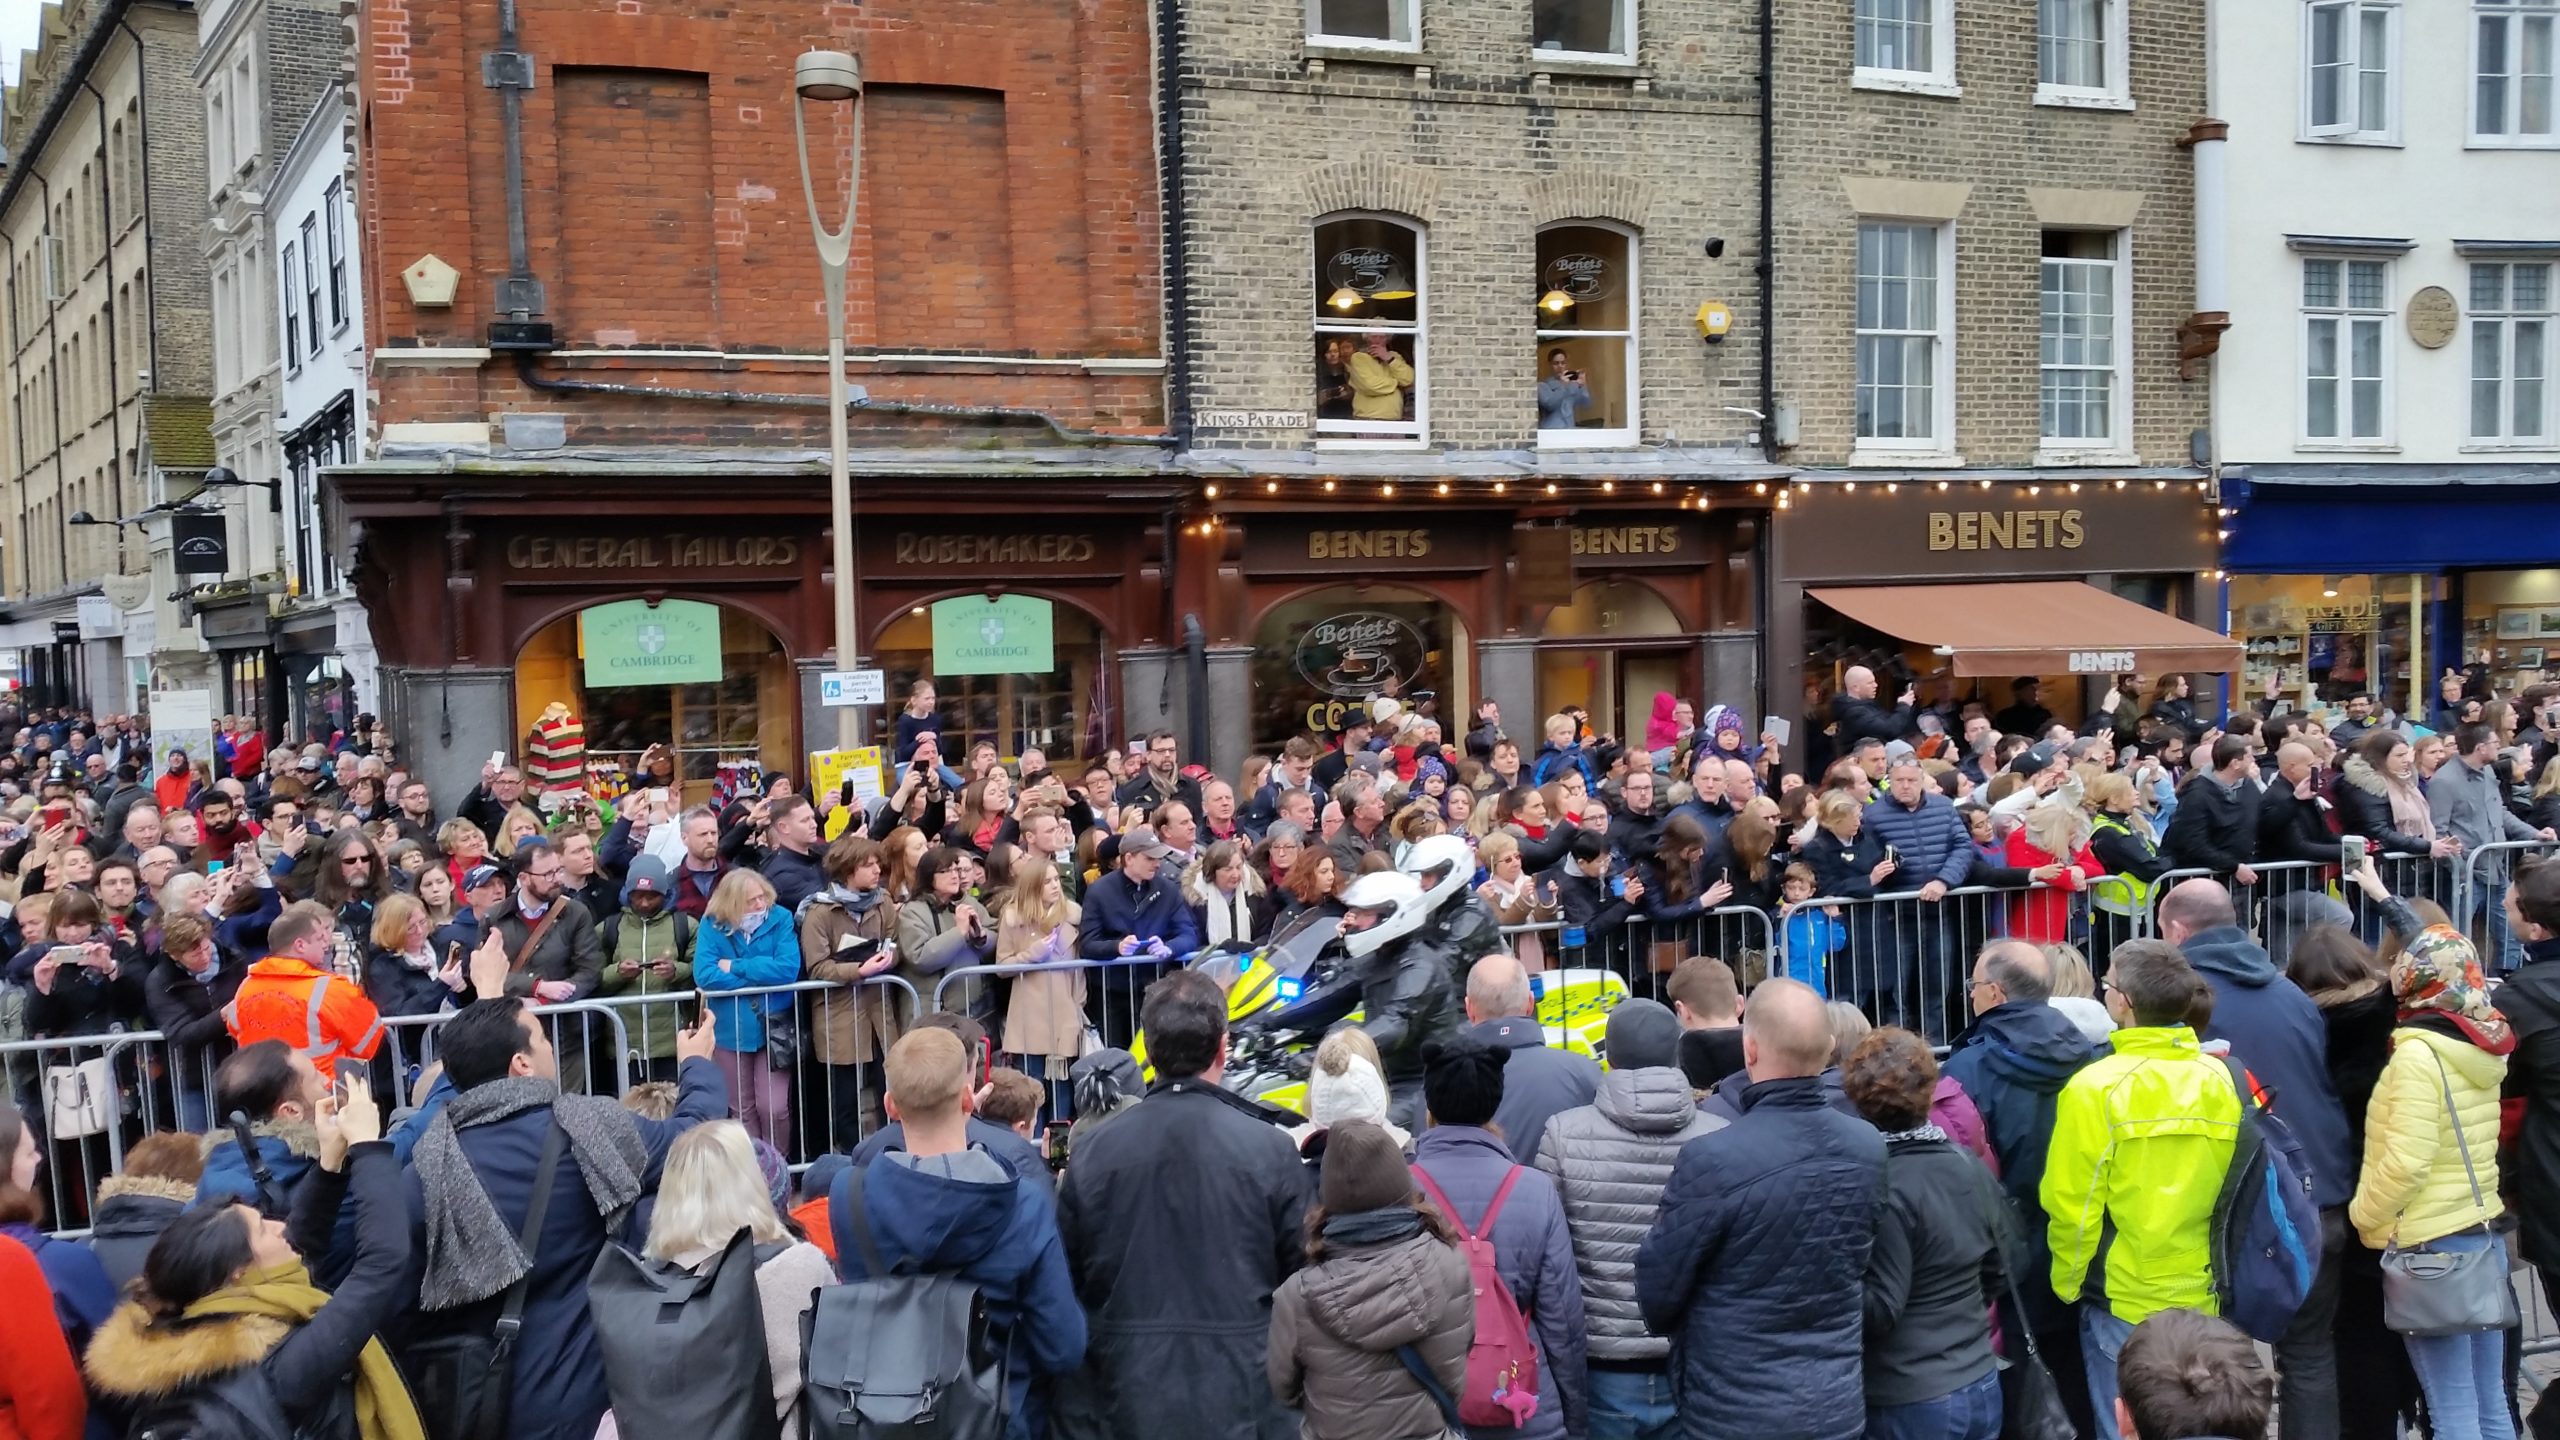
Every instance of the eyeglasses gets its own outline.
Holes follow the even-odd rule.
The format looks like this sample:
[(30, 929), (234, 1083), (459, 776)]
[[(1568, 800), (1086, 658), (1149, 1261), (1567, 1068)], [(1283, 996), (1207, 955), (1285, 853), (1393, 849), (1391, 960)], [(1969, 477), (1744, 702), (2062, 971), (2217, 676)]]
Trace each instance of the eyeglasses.
[(539, 880), (557, 878), (563, 873), (561, 867), (556, 866), (543, 870), (534, 870), (526, 872), (526, 878)]

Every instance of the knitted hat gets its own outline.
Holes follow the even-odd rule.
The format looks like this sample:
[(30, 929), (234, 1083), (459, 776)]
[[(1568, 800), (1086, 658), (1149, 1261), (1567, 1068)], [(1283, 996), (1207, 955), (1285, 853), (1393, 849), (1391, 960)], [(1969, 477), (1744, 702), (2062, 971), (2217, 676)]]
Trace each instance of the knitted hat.
[(1606, 1053), (1612, 1069), (1619, 1070), (1673, 1066), (1677, 1061), (1681, 1029), (1674, 1013), (1659, 1002), (1638, 998), (1623, 1001), (1610, 1013), (1605, 1032)]
[(1347, 1052), (1336, 1057), (1344, 1066), (1341, 1074), (1330, 1073), (1322, 1061), (1311, 1067), (1306, 1088), (1310, 1119), (1318, 1126), (1329, 1128), (1353, 1121), (1385, 1122), (1390, 1097), (1379, 1071), (1362, 1055)]
[(1436, 776), (1446, 782), (1449, 778), (1448, 768), (1445, 762), (1435, 756), (1424, 756), (1416, 759), (1413, 786), (1418, 791), (1429, 780)]
[(1382, 1126), (1365, 1121), (1352, 1121), (1328, 1132), (1322, 1163), (1320, 1199), (1328, 1214), (1341, 1215), (1383, 1209), (1407, 1202), (1416, 1191), (1411, 1172), (1398, 1143)]
[(787, 1211), (791, 1206), (792, 1180), (787, 1159), (777, 1148), (761, 1138), (750, 1136), (750, 1144), (769, 1194), (777, 1212)]
[(1501, 1103), (1503, 1092), (1503, 1068), (1510, 1054), (1462, 1032), (1424, 1046), (1424, 1094), (1427, 1109), (1435, 1125), (1481, 1126), (1490, 1122)]
[(2448, 925), (2432, 925), (2407, 943), (2392, 965), (2391, 982), (2402, 1012), (2438, 1011), (2462, 1018), (2490, 1044), (2501, 1044), (2512, 1035), (2505, 1019), (2492, 1004), (2474, 946), (2462, 933)]

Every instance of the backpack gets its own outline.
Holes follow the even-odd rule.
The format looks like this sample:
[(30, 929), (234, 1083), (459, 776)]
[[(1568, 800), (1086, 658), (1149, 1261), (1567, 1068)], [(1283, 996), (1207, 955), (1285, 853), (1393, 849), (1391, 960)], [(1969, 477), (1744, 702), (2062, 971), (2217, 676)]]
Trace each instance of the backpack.
[(1469, 1427), (1516, 1429), (1525, 1426), (1539, 1406), (1538, 1352), (1526, 1321), (1498, 1267), (1495, 1249), (1489, 1238), (1503, 1206), (1526, 1167), (1513, 1166), (1496, 1191), (1477, 1225), (1470, 1231), (1434, 1180), (1418, 1164), (1412, 1171), (1417, 1182), (1458, 1231), (1460, 1249), (1468, 1263), (1474, 1299), (1474, 1332), (1468, 1353), (1465, 1381), (1457, 1406), (1459, 1420)]
[(992, 1342), (985, 1302), (977, 1287), (953, 1273), (920, 1273), (882, 1263), (864, 1209), (862, 1169), (853, 1167), (845, 1176), (846, 1195), (830, 1200), (830, 1213), (846, 1220), (867, 1272), (865, 1277), (823, 1289), (803, 1322), (804, 1392), (802, 1408), (811, 1440), (1002, 1440), (1006, 1427), (1007, 1378), (1003, 1348)]
[(2211, 1269), (2219, 1313), (2255, 1339), (2271, 1344), (2283, 1337), (2311, 1291), (2321, 1259), (2321, 1216), (2312, 1192), (2313, 1172), (2298, 1140), (2282, 1120), (2253, 1103), (2251, 1083), (2237, 1063), (2225, 1058), (2240, 1104), (2239, 1135), (2212, 1214)]
[(752, 1233), (742, 1228), (700, 1273), (666, 1261), (646, 1259), (619, 1245), (607, 1245), (589, 1273), (588, 1304), (616, 1415), (648, 1418), (650, 1432), (701, 1440), (780, 1440), (756, 1273), (758, 1257)]
[(135, 1413), (123, 1433), (130, 1440), (300, 1440), (327, 1432), (320, 1424), (308, 1430), (297, 1429), (288, 1416), (262, 1365), (252, 1364), (176, 1394), (151, 1401)]

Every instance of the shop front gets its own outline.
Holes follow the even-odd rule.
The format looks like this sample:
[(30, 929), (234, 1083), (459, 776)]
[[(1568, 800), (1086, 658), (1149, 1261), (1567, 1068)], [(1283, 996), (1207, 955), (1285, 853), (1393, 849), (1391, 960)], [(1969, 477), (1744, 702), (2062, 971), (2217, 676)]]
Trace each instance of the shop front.
[(2037, 680), (2040, 705), (2074, 725), (2120, 675), (2188, 674), (2200, 692), (2241, 665), (2240, 646), (2209, 626), (2219, 563), (2213, 509), (2198, 482), (2148, 478), (2094, 478), (2058, 483), (1943, 482), (1917, 475), (1903, 479), (1799, 481), (1773, 521), (1768, 657), (1772, 710), (1793, 721), (1789, 763), (1808, 763), (1828, 752), (1819, 737), (1847, 670), (1862, 666), (1876, 672), (1887, 699), (1910, 683), (1928, 703), (1978, 701), (1996, 713), (2017, 701), (2020, 680)]
[(2333, 712), (2363, 693), (2394, 713), (2433, 725), (2444, 672), (2463, 670), (2473, 690), (2508, 696), (2560, 673), (2560, 571), (2550, 533), (2560, 506), (2560, 466), (2498, 466), (2500, 478), (2470, 483), (2444, 477), (2447, 467), (2263, 466), (2226, 470), (2222, 496), (2231, 633), (2246, 646), (2248, 693), (2260, 693), (2271, 675), (2287, 702), (2315, 713)]
[[(1562, 602), (1531, 611), (1527, 632), (1536, 638), (1538, 717), (1580, 705), (1596, 731), (1613, 736), (1641, 735), (1658, 692), (1693, 702), (1700, 714), (1719, 701), (1746, 708), (1757, 702), (1753, 659), (1758, 621), (1756, 551), (1762, 523), (1754, 514), (1681, 511), (1578, 511), (1560, 522), (1566, 566), (1555, 589), (1571, 586)], [(1538, 540), (1515, 550), (1524, 591), (1539, 581)], [(1527, 735), (1526, 716), (1512, 718), (1513, 733)]]
[(1150, 528), (1130, 518), (1068, 515), (1039, 521), (901, 519), (866, 527), (861, 535), (862, 622), (874, 665), (883, 670), (889, 703), (873, 717), (872, 743), (889, 744), (896, 712), (918, 679), (936, 683), (946, 755), (987, 741), (1008, 761), (1035, 747), (1057, 768), (1097, 756), (1124, 737), (1117, 703), (1119, 652), (1136, 638), (1154, 633), (1164, 600)]

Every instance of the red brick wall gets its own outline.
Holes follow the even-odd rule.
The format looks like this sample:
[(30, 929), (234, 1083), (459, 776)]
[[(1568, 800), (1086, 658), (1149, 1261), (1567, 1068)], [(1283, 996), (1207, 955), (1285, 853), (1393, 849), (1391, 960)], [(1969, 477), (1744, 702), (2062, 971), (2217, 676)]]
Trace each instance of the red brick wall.
[(1001, 353), (1016, 346), (1005, 96), (998, 92), (881, 85), (866, 100), (865, 174), (874, 261), (874, 331), (879, 344), (893, 349), (962, 348)]
[[(703, 350), (705, 358), (553, 356), (545, 374), (732, 391), (822, 393), (824, 368), (801, 358), (825, 349), (820, 278), (793, 146), (791, 65), (802, 50), (825, 46), (858, 52), (874, 92), (866, 110), (863, 203), (855, 241), (847, 338), (855, 354), (1014, 353), (1049, 360), (1162, 357), (1149, 5), (1143, 0), (770, 0), (718, 7), (705, 0), (520, 0), (520, 46), (538, 65), (537, 87), (523, 95), (528, 240), (562, 347)], [(359, 0), (360, 196), (366, 239), (369, 340), (376, 349), (481, 346), (508, 263), (499, 95), (482, 84), (482, 56), (498, 47), (496, 0)], [(507, 362), (455, 369), (377, 363), (378, 422), (487, 422), (511, 410), (569, 413), (573, 441), (823, 442), (823, 411), (561, 396), (527, 388)], [(1074, 425), (1146, 432), (1163, 426), (1160, 375), (1090, 375), (1077, 366), (946, 365), (929, 359), (854, 366), (854, 379), (878, 398), (1042, 407)], [(852, 157), (850, 106), (810, 109), (823, 215), (837, 224)], [(451, 308), (412, 306), (400, 273), (430, 253), (462, 272)], [(867, 443), (944, 440), (929, 422), (860, 418)]]

